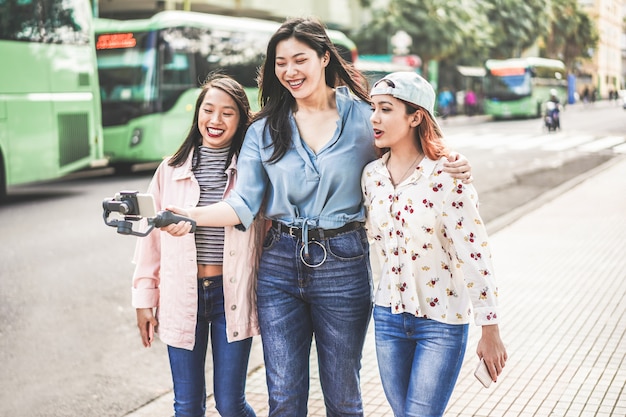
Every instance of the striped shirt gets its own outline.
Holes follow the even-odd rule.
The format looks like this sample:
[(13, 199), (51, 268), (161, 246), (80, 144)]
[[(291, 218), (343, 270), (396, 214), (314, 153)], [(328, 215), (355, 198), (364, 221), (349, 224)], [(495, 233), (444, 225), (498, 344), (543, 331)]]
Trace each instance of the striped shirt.
[[(194, 171), (194, 175), (199, 183), (200, 189), (200, 199), (197, 206), (206, 206), (222, 200), (227, 181), (227, 176), (225, 172), (225, 166), (229, 151), (229, 147), (218, 149), (200, 146), (200, 160), (198, 166)], [(198, 226), (195, 233), (195, 237), (197, 254), (197, 264), (218, 265), (223, 264), (224, 231), (224, 227), (208, 227)]]

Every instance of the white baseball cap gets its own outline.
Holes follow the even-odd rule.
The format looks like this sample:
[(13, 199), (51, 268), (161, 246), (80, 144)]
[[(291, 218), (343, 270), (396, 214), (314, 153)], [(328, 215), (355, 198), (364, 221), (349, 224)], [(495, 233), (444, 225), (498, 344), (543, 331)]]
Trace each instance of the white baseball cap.
[(414, 105), (419, 106), (428, 111), (434, 120), (435, 91), (429, 82), (415, 72), (409, 71), (401, 71), (388, 74), (375, 83), (371, 91), (370, 96), (379, 95), (389, 95)]

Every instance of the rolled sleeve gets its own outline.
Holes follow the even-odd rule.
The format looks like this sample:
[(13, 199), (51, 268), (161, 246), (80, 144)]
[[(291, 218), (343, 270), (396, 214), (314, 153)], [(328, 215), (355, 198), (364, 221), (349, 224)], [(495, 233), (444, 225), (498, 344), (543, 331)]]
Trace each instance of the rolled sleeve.
[(261, 150), (263, 138), (263, 131), (264, 121), (259, 121), (250, 126), (246, 134), (237, 162), (237, 181), (235, 187), (224, 201), (234, 209), (245, 228), (249, 228), (261, 208), (266, 191), (268, 181), (268, 177), (262, 159), (264, 154)]
[(255, 217), (255, 215), (250, 208), (244, 199), (240, 195), (233, 191), (225, 201), (225, 202), (231, 206), (236, 213), (246, 231), (250, 227)]
[(154, 280), (149, 278), (145, 279), (139, 279), (134, 282), (136, 286), (132, 288), (132, 306), (135, 308), (150, 308), (157, 307), (158, 305), (160, 293), (159, 288), (146, 287), (154, 284)]

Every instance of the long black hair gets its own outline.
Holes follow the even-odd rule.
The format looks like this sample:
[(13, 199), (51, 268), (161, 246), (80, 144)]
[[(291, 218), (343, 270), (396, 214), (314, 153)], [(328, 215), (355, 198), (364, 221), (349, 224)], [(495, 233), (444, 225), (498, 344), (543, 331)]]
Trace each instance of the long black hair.
[(366, 102), (370, 102), (366, 88), (358, 80), (362, 79), (354, 68), (342, 58), (329, 38), (322, 23), (315, 18), (293, 18), (285, 21), (270, 39), (267, 49), (266, 57), (259, 74), (260, 98), (262, 109), (255, 115), (254, 121), (267, 117), (265, 129), (269, 129), (274, 149), (273, 153), (268, 162), (272, 163), (278, 161), (285, 155), (291, 144), (292, 129), (289, 120), (290, 110), (294, 107), (295, 99), (291, 94), (280, 82), (275, 73), (276, 49), (279, 42), (292, 38), (304, 43), (314, 50), (320, 58), (328, 51), (331, 59), (325, 69), (325, 80), (327, 85), (332, 88), (345, 84), (355, 95)]
[(241, 85), (231, 77), (218, 73), (210, 73), (202, 86), (196, 102), (194, 117), (188, 133), (185, 139), (179, 148), (169, 161), (169, 165), (175, 167), (182, 166), (187, 159), (190, 152), (194, 152), (192, 169), (196, 168), (199, 162), (199, 148), (202, 143), (202, 135), (198, 128), (198, 114), (208, 91), (213, 88), (220, 89), (231, 97), (237, 105), (237, 109), (239, 113), (239, 122), (234, 136), (233, 136), (226, 162), (225, 169), (229, 166), (234, 155), (238, 155), (241, 148), (246, 130), (251, 120), (251, 114), (250, 105), (245, 91)]

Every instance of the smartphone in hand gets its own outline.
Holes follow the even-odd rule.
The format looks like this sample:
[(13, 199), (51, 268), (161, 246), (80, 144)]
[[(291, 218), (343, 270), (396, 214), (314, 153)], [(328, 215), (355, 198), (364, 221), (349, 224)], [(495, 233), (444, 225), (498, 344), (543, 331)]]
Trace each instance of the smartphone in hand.
[(486, 364), (482, 358), (481, 359), (474, 373), (474, 375), (481, 383), (485, 388), (489, 388), (492, 382), (492, 379)]
[(148, 336), (149, 346), (154, 340), (154, 326), (150, 323), (148, 323)]

